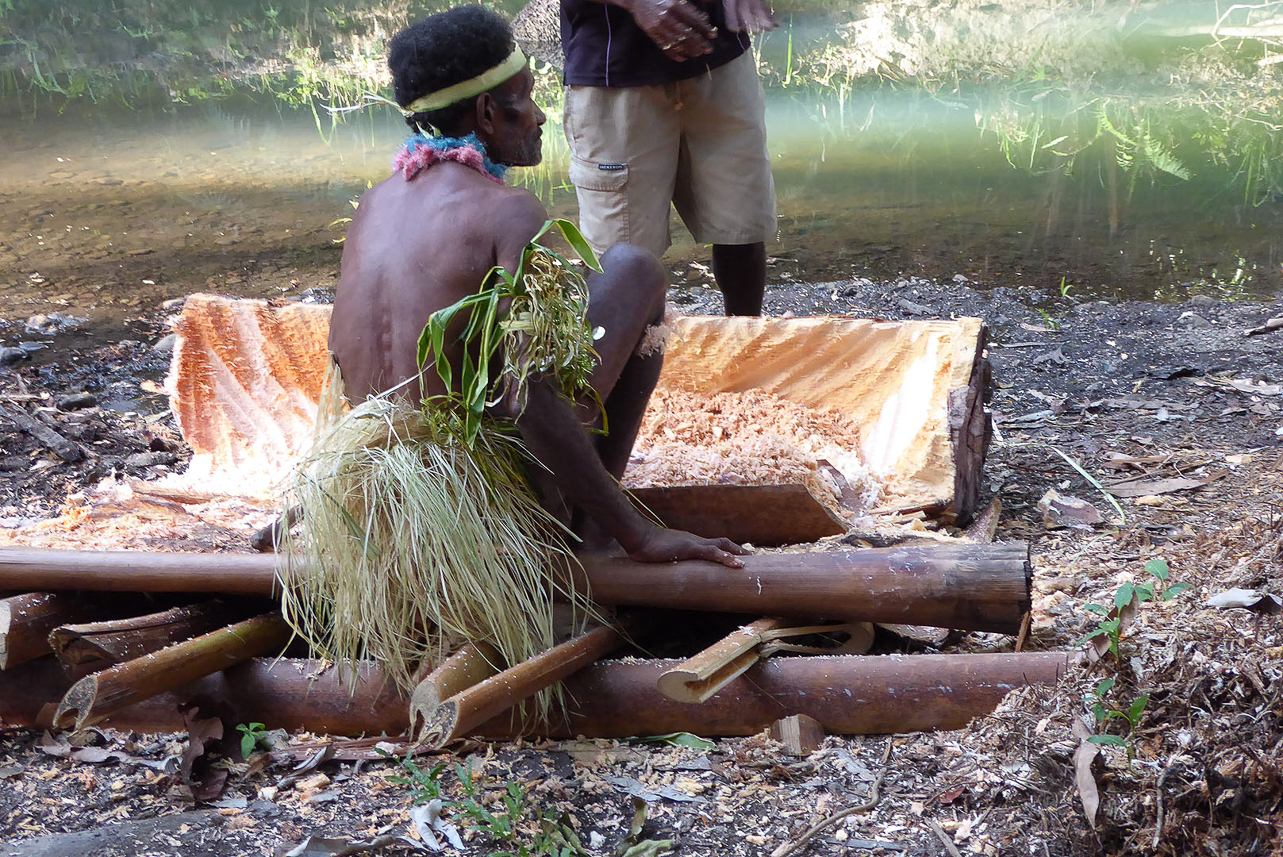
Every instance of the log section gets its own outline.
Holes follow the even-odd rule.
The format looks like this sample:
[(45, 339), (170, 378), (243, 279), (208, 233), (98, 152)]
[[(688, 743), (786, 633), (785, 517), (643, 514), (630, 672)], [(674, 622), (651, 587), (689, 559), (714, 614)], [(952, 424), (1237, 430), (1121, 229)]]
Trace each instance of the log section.
[(277, 612), (247, 620), (109, 668), (81, 679), (66, 692), (54, 716), (54, 725), (65, 728), (74, 724), (76, 730), (95, 723), (137, 702), (186, 685), (198, 679), (255, 657), (284, 649), (292, 631)]
[[(1015, 634), (1030, 605), (1030, 568), (1026, 543), (907, 546), (865, 550), (747, 555), (744, 569), (731, 569), (707, 561), (659, 564), (640, 563), (621, 557), (582, 555), (582, 575), (595, 601), (604, 604), (910, 624)], [(73, 588), (113, 591), (197, 591), (268, 595), (276, 592), (275, 556), (251, 554), (157, 554), (142, 552), (87, 552), (0, 548), (0, 587), (41, 586), (48, 589)]]
[[(677, 660), (597, 662), (565, 680), (565, 691), (571, 703), (570, 720), (526, 730), (529, 734), (615, 738), (683, 731), (711, 737), (749, 735), (790, 714), (805, 714), (817, 720), (828, 734), (878, 734), (961, 728), (974, 718), (988, 713), (1012, 688), (1055, 683), (1077, 659), (1076, 653), (1055, 652), (1015, 654), (809, 657), (781, 658), (759, 663), (704, 704), (690, 705), (667, 699), (655, 689), (658, 676), (681, 663)], [(177, 731), (185, 727), (176, 705), (190, 699), (204, 700), (228, 722), (262, 722), (268, 727), (337, 735), (402, 735), (408, 731), (408, 700), (370, 664), (341, 680), (337, 671), (313, 661), (257, 659), (192, 684), (175, 694), (165, 694), (118, 712), (105, 725), (141, 731)], [(35, 726), (40, 708), (56, 697), (69, 682), (52, 656), (0, 674), (0, 726)], [(477, 733), (490, 738), (510, 738), (522, 729), (506, 715), (485, 723)]]

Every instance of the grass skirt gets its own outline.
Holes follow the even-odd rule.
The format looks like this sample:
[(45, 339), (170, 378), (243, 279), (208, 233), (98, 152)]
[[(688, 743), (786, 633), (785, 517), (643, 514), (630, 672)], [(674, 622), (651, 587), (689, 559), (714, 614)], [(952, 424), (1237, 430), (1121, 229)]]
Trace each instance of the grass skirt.
[(322, 656), (343, 665), (364, 658), (376, 660), (399, 686), (409, 691), (416, 669), (435, 664), (465, 640), (490, 642), (512, 665), (554, 645), (554, 599), (571, 603), (575, 626), (592, 613), (585, 593), (569, 591), (548, 572), (557, 557), (570, 557), (561, 526), (536, 500), (523, 474), (529, 460), (514, 433), (488, 422), (470, 446), (463, 440), (463, 418), (444, 410), (419, 410), (387, 396), (372, 397), (344, 414), (337, 368), (332, 366), (318, 421), (317, 442), (295, 471), (287, 502), (304, 510), (300, 532), (287, 547), (283, 611), (288, 621)]

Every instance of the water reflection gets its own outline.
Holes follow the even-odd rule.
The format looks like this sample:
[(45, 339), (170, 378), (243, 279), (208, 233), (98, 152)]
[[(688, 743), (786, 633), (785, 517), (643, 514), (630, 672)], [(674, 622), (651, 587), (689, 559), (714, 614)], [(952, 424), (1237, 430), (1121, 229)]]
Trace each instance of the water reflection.
[[(984, 285), (1072, 288), (1076, 293), (1168, 299), (1199, 291), (1231, 296), (1269, 295), (1279, 289), (1279, 141), (1268, 100), (1229, 102), (1221, 91), (1207, 88), (1202, 106), (1154, 93), (1125, 95), (1119, 82), (1105, 94), (1044, 73), (1000, 81), (926, 78), (914, 85), (880, 83), (923, 61), (910, 37), (895, 43), (898, 54), (870, 59), (859, 51), (891, 5), (867, 4), (854, 24), (854, 4), (795, 4), (784, 11), (793, 24), (759, 41), (781, 217), (771, 284), (914, 274), (946, 279), (960, 275)], [(406, 132), (398, 117), (379, 107), (336, 122), (312, 105), (290, 105), (296, 95), (233, 87), (221, 99), (118, 107), (83, 99), (40, 98), (29, 89), (0, 103), (7, 156), (0, 165), (0, 318), (18, 318), (60, 303), (115, 316), (199, 289), (270, 296), (333, 286), (344, 219), (366, 185), (386, 178), (391, 154)], [(566, 181), (567, 150), (554, 121), (560, 105), (551, 105), (543, 166), (520, 177), (559, 216), (574, 216), (574, 196)], [(665, 261), (689, 284), (708, 283), (705, 249), (693, 246), (674, 219), (676, 243)], [(1166, 60), (1103, 39), (1096, 53), (1145, 82)], [(968, 14), (988, 15), (982, 3)]]

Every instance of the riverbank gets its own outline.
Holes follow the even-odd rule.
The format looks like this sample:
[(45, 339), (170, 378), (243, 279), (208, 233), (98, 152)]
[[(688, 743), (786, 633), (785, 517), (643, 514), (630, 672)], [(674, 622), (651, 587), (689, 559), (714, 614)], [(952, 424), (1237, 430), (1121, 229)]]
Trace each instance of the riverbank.
[[(508, 781), (519, 783), (535, 807), (566, 814), (591, 854), (611, 853), (633, 817), (628, 793), (644, 795), (651, 807), (642, 838), (676, 840), (679, 855), (763, 855), (844, 806), (873, 804), (822, 834), (807, 854), (940, 854), (944, 839), (964, 854), (1275, 854), (1283, 831), (1283, 789), (1276, 764), (1283, 735), (1283, 630), (1279, 617), (1205, 607), (1206, 598), (1233, 587), (1277, 591), (1283, 546), (1283, 331), (1246, 335), (1283, 311), (1283, 303), (1228, 303), (1201, 296), (1181, 304), (1099, 301), (914, 279), (795, 285), (775, 278), (767, 300), (770, 314), (844, 314), (893, 318), (977, 315), (991, 324), (998, 440), (986, 465), (986, 491), (1004, 503), (998, 538), (1033, 540), (1035, 609), (1026, 648), (1071, 649), (1099, 623), (1086, 604), (1111, 605), (1119, 586), (1148, 579), (1146, 563), (1162, 559), (1175, 581), (1194, 586), (1168, 602), (1143, 604), (1121, 640), (1122, 657), (1074, 674), (1055, 692), (1013, 694), (997, 713), (960, 732), (896, 737), (831, 738), (811, 757), (792, 758), (766, 739), (721, 740), (710, 750), (610, 742), (468, 745), (455, 756), (420, 758), (421, 770), (465, 760), (494, 800)], [(312, 754), (306, 748), (254, 763), (221, 762), (230, 774), (215, 804), (194, 806), (173, 772), (186, 737), (89, 733), (86, 750), (21, 730), (0, 739), (0, 853), (268, 854), (285, 852), (310, 834), (343, 839), (412, 835), (410, 794), (391, 762), (332, 759), (291, 778), (291, 760)], [(0, 489), (0, 523), (12, 538), (109, 473), (146, 479), (182, 467), (184, 452), (158, 394), (169, 305), (144, 307), (114, 343), (76, 344), (73, 332), (27, 335), (49, 347), (0, 371), (0, 400), (76, 441), (88, 454), (84, 462), (67, 462), (0, 419), (6, 477)], [(1103, 520), (1080, 529), (1050, 525), (1037, 504), (1049, 488), (1093, 505)], [(1149, 697), (1131, 731), (1117, 717), (1098, 725), (1089, 710), (1098, 683), (1115, 678), (1099, 702), (1122, 711)], [(464, 853), (481, 855), (513, 845), (489, 840), (455, 808), (445, 815), (471, 833)], [(1011, 638), (971, 634), (949, 640), (949, 651), (1010, 650)], [(684, 312), (716, 311), (716, 293), (697, 285), (673, 293)], [(114, 843), (97, 850), (57, 835), (98, 830), (108, 822), (127, 825), (92, 841)], [(1114, 507), (1078, 470), (1103, 483), (1131, 480)], [(1082, 744), (1083, 728), (1120, 736), (1118, 745)], [(1093, 829), (1080, 794), (1094, 784), (1100, 799)], [(455, 775), (443, 775), (444, 797), (462, 799)], [(76, 393), (94, 396), (98, 404), (58, 408)]]

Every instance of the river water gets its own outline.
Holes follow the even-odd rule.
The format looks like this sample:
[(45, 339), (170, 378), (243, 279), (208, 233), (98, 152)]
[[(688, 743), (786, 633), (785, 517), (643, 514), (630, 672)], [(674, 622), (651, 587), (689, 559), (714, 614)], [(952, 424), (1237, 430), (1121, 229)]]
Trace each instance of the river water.
[[(1246, 194), (1228, 167), (1178, 175), (1153, 170), (1139, 179), (1119, 170), (1115, 148), (1079, 152), (1071, 170), (1035, 162), (1061, 144), (1048, 136), (1015, 146), (980, 102), (942, 90), (878, 87), (851, 90), (818, 83), (781, 85), (781, 70), (817, 28), (816, 19), (796, 14), (788, 26), (765, 37), (761, 60), (773, 73), (768, 91), (768, 127), (779, 201), (779, 238), (771, 246), (770, 288), (787, 288), (790, 282), (919, 276), (1110, 297), (1169, 300), (1200, 292), (1229, 298), (1271, 296), (1280, 290), (1280, 196), (1273, 192)], [(20, 321), (35, 313), (64, 312), (111, 326), (166, 300), (201, 290), (248, 296), (290, 296), (335, 286), (344, 222), (364, 187), (389, 175), (389, 159), (406, 133), (398, 117), (378, 106), (334, 126), (308, 109), (288, 108), (263, 97), (236, 97), (187, 106), (124, 110), (83, 100), (61, 105), (28, 93), (0, 105), (5, 156), (0, 162), (0, 321)], [(543, 166), (521, 178), (557, 215), (575, 217), (575, 196), (565, 181), (567, 153), (552, 109)], [(678, 288), (708, 287), (707, 249), (695, 246), (674, 219), (675, 246), (665, 258)], [(1039, 116), (1051, 128), (1082, 107), (1067, 101)]]

